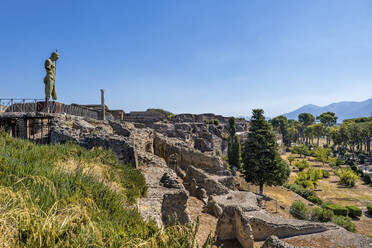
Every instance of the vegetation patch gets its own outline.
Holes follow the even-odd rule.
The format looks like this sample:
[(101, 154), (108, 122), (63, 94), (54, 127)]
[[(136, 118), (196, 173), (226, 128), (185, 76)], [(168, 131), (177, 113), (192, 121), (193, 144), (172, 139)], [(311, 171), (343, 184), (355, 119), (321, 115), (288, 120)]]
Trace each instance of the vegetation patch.
[(362, 210), (359, 208), (355, 206), (346, 206), (347, 210), (348, 208), (348, 213), (349, 217), (355, 218), (356, 217), (361, 217), (362, 215)]
[(322, 207), (329, 210), (333, 211), (334, 214), (338, 216), (348, 216), (349, 212), (348, 208), (343, 206), (332, 203), (323, 203)]
[(340, 184), (353, 187), (354, 186), (356, 181), (359, 177), (354, 171), (348, 168), (344, 168), (342, 169), (335, 174), (340, 178)]
[(164, 230), (159, 230), (152, 220), (144, 220), (135, 208), (130, 206), (140, 197), (146, 193), (146, 184), (143, 175), (129, 165), (124, 165), (119, 162), (112, 152), (101, 149), (95, 149), (88, 151), (71, 143), (63, 145), (36, 145), (27, 141), (12, 138), (1, 132), (0, 141), (0, 242), (4, 247), (139, 247), (191, 247), (195, 239), (195, 226), (181, 226), (176, 223)]

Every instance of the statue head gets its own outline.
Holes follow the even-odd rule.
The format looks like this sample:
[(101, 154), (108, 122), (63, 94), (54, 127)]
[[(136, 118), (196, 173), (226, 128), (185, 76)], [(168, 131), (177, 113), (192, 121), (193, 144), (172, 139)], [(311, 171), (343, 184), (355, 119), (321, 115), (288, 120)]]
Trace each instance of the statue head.
[(53, 52), (50, 57), (51, 60), (53, 61), (57, 61), (59, 59), (59, 55), (58, 52)]

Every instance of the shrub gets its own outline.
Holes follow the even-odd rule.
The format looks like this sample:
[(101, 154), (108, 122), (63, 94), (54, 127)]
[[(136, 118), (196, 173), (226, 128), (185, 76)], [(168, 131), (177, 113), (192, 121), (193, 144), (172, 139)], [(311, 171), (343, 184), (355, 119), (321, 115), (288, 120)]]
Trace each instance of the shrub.
[(355, 225), (351, 222), (351, 218), (349, 217), (339, 216), (335, 216), (334, 218), (333, 216), (332, 222), (342, 227), (351, 232), (355, 232)]
[(310, 196), (306, 199), (313, 203), (319, 205), (321, 205), (323, 202), (319, 197), (315, 196)]
[(297, 145), (299, 146), (294, 146), (290, 149), (292, 153), (302, 155), (307, 156), (311, 155), (311, 153), (308, 147), (309, 146), (303, 145)]
[(331, 221), (334, 216), (333, 212), (331, 210), (317, 207), (318, 208), (313, 208), (311, 212), (311, 220), (316, 221), (324, 222), (328, 222)]
[(340, 173), (339, 171), (340, 184), (346, 185), (349, 186), (355, 186), (355, 183), (358, 178), (359, 178), (357, 174), (350, 169), (348, 168), (344, 169), (341, 169)]
[(369, 174), (365, 174), (363, 177), (363, 182), (366, 184), (370, 184), (372, 181), (371, 176)]
[(349, 211), (348, 210), (346, 207), (339, 205), (331, 203), (323, 203), (322, 206), (323, 208), (331, 210), (335, 215), (340, 216), (348, 216)]
[(322, 162), (323, 164), (328, 161), (328, 158), (331, 154), (331, 149), (327, 148), (320, 147), (316, 147), (312, 152), (312, 154), (316, 159), (318, 161)]
[(298, 200), (295, 200), (290, 207), (290, 212), (292, 215), (293, 216), (298, 219), (304, 219), (302, 220), (308, 219), (307, 213), (308, 215), (309, 210), (302, 201)]
[(323, 169), (322, 172), (323, 178), (329, 178), (330, 176), (330, 172), (327, 170)]
[(351, 217), (358, 217), (362, 216), (362, 210), (359, 208), (355, 206), (346, 206), (346, 207), (348, 210), (350, 212), (347, 214)]
[(316, 196), (315, 192), (314, 191), (310, 189), (306, 189), (300, 185), (294, 184), (286, 184), (285, 187), (296, 193), (306, 199), (307, 199), (311, 196)]
[(372, 215), (372, 205), (368, 205), (367, 208), (367, 213), (370, 215)]
[(304, 187), (305, 188), (307, 188), (314, 189), (314, 185), (317, 185), (317, 181), (322, 178), (323, 178), (323, 175), (322, 170), (321, 170), (317, 168), (311, 168), (307, 171), (303, 171), (298, 173), (295, 180), (295, 183)]
[(287, 158), (287, 159), (290, 164), (291, 165), (293, 164), (291, 163), (295, 161), (295, 156), (291, 155), (290, 154)]
[(309, 162), (308, 162), (305, 160), (300, 160), (294, 163), (295, 168), (296, 167), (300, 170), (298, 171), (302, 171), (306, 168), (309, 168), (310, 166)]

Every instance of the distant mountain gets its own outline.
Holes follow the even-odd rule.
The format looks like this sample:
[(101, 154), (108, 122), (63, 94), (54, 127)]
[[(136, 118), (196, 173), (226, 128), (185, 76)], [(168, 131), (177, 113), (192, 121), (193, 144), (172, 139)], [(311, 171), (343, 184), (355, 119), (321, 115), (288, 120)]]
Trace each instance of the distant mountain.
[(361, 102), (357, 102), (345, 101), (331, 104), (323, 107), (311, 104), (305, 105), (294, 111), (284, 114), (288, 119), (293, 119), (297, 120), (299, 114), (304, 113), (311, 113), (315, 117), (319, 115), (324, 112), (334, 112), (338, 118), (337, 122), (341, 123), (345, 119), (355, 118), (362, 117), (368, 117), (372, 115), (372, 98)]

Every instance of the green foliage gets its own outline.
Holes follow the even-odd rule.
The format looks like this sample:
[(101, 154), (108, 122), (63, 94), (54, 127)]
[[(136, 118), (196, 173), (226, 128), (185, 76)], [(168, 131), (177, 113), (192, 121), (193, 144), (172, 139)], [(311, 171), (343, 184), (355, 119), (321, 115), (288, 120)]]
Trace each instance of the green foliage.
[(363, 178), (363, 182), (366, 184), (370, 184), (372, 181), (371, 176), (368, 174), (364, 174)]
[(232, 117), (229, 120), (229, 131), (230, 137), (229, 135), (228, 150), (228, 161), (230, 166), (233, 167), (240, 168), (241, 166), (241, 146), (240, 141), (237, 135), (236, 134), (236, 128), (235, 119), (236, 118)]
[(296, 158), (294, 157), (296, 156), (290, 155), (287, 157), (287, 159), (291, 166), (292, 164), (292, 162), (294, 162)]
[(367, 208), (367, 213), (370, 215), (372, 215), (372, 205), (368, 205)]
[(317, 185), (317, 182), (318, 180), (323, 178), (323, 175), (322, 170), (321, 170), (317, 168), (310, 168), (309, 170), (300, 172), (297, 175), (294, 183), (302, 186), (305, 188), (309, 188), (314, 189), (314, 185)]
[(355, 206), (346, 206), (346, 208), (347, 208), (349, 212), (348, 215), (353, 218), (354, 217), (361, 217), (362, 215), (362, 210), (359, 208)]
[(318, 146), (312, 151), (312, 155), (316, 158), (317, 161), (324, 163), (328, 162), (328, 157), (332, 154), (331, 149), (327, 148), (325, 148)]
[(136, 202), (138, 198), (146, 193), (146, 184), (143, 175), (129, 165), (124, 165), (120, 163), (111, 151), (96, 148), (89, 151), (71, 143), (63, 145), (36, 145), (30, 142), (16, 139), (0, 133), (0, 199), (2, 235), (0, 235), (0, 243), (9, 247), (139, 247), (191, 247), (195, 239), (195, 227), (176, 224), (164, 230), (160, 230), (153, 221), (145, 221), (135, 207), (126, 207)]
[(215, 151), (215, 155), (221, 157), (221, 155), (220, 151), (216, 149)]
[(291, 147), (291, 149), (290, 149), (292, 153), (301, 155), (306, 156), (312, 155), (311, 154), (311, 153), (308, 147), (309, 146), (303, 145), (299, 145)]
[(329, 178), (330, 176), (330, 172), (328, 170), (324, 169), (322, 169), (322, 172), (323, 178)]
[(284, 187), (285, 187), (296, 193), (306, 199), (309, 199), (309, 197), (316, 196), (315, 192), (313, 190), (304, 188), (303, 186), (295, 184), (285, 184)]
[(243, 172), (246, 181), (251, 182), (256, 185), (260, 185), (260, 193), (262, 193), (264, 183), (271, 186), (272, 185), (281, 185), (285, 183), (289, 177), (290, 171), (289, 165), (282, 159), (281, 159), (277, 149), (278, 147), (275, 135), (272, 131), (269, 124), (268, 124), (263, 115), (263, 110), (255, 109), (250, 122), (250, 130), (247, 141), (244, 145), (243, 155), (242, 153), (244, 168)]
[(304, 220), (308, 219), (308, 216), (309, 210), (302, 201), (298, 200), (295, 200), (290, 207), (290, 211), (291, 215), (298, 219), (300, 219)]
[(207, 124), (215, 125), (219, 125), (220, 124), (219, 120), (215, 119), (209, 119), (211, 120), (205, 119), (202, 121)]
[(236, 133), (236, 124), (235, 119), (234, 117), (230, 117), (229, 120), (229, 129), (228, 129), (230, 137), (234, 137)]
[(300, 161), (295, 161), (297, 162), (293, 165), (299, 169), (299, 171), (303, 171), (305, 168), (309, 168), (310, 166), (309, 162), (305, 160), (298, 160)]
[(325, 112), (315, 118), (318, 120), (323, 124), (326, 126), (334, 126), (336, 123), (338, 118), (335, 114), (334, 112)]
[(240, 141), (237, 135), (234, 135), (231, 140), (228, 149), (228, 161), (231, 167), (233, 167), (233, 166), (239, 169), (241, 166), (241, 148)]
[(173, 113), (162, 109), (154, 108), (150, 108), (145, 111), (150, 111), (159, 113), (163, 119), (169, 119), (175, 115)]
[(334, 217), (334, 215), (332, 211), (331, 210), (317, 207), (315, 208), (313, 208), (311, 212), (311, 220), (314, 221), (327, 222), (331, 221)]
[(283, 138), (283, 142), (287, 147), (291, 145), (292, 140), (288, 135), (288, 121), (286, 117), (281, 115), (282, 116), (278, 116), (270, 120), (271, 125), (273, 126), (274, 130), (279, 131)]
[(315, 196), (310, 196), (306, 199), (313, 203), (318, 205), (322, 205), (323, 202), (319, 197)]
[(349, 212), (348, 208), (343, 206), (332, 203), (323, 203), (322, 206), (323, 208), (331, 210), (335, 215), (348, 216)]
[(355, 232), (355, 225), (351, 222), (351, 218), (350, 217), (338, 216), (334, 216), (334, 219), (333, 217), (332, 222), (342, 227), (351, 232)]
[(337, 176), (339, 176), (340, 180), (340, 184), (341, 184), (348, 186), (355, 186), (355, 183), (358, 178), (359, 178), (357, 174), (352, 170), (348, 168), (344, 168), (339, 171)]
[(298, 118), (299, 122), (303, 123), (306, 126), (313, 124), (315, 120), (315, 118), (312, 114), (308, 113), (302, 113), (300, 114), (299, 114)]

